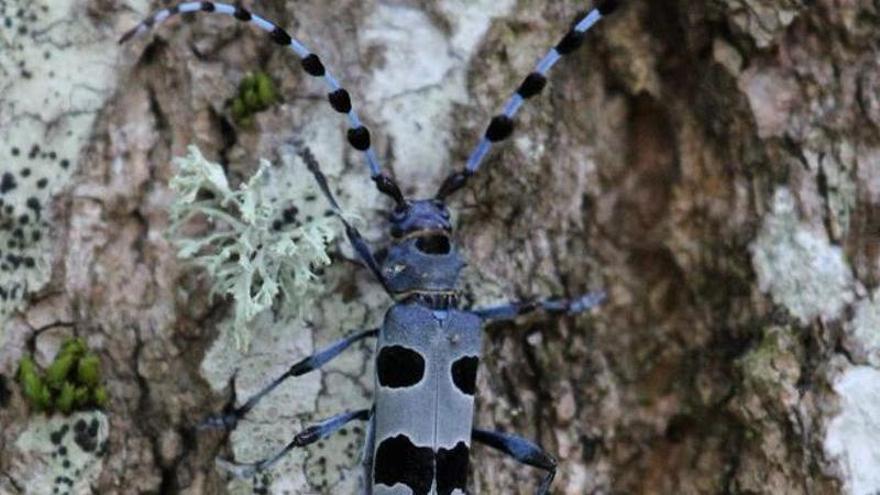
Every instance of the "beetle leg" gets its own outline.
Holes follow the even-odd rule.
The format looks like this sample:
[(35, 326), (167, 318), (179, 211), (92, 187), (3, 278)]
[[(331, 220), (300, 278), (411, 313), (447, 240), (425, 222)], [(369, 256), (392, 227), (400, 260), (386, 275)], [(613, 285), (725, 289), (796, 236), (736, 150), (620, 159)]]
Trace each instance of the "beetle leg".
[(604, 302), (606, 295), (604, 291), (600, 291), (586, 294), (576, 299), (549, 299), (526, 301), (518, 301), (492, 307), (476, 309), (472, 311), (487, 323), (499, 321), (513, 320), (519, 316), (539, 311), (544, 311), (550, 314), (561, 314), (572, 315), (586, 311)]
[(472, 439), (476, 442), (486, 445), (509, 455), (519, 462), (541, 469), (547, 472), (538, 488), (537, 495), (546, 495), (555, 476), (557, 465), (556, 460), (536, 444), (522, 437), (498, 431), (483, 430), (475, 428), (472, 434)]
[(219, 458), (216, 461), (219, 467), (229, 472), (237, 478), (250, 478), (263, 471), (270, 468), (292, 449), (306, 446), (332, 435), (353, 420), (366, 421), (371, 417), (371, 409), (362, 409), (339, 414), (309, 427), (296, 434), (292, 440), (283, 448), (272, 456), (253, 463), (239, 464)]
[(319, 368), (336, 357), (353, 344), (366, 338), (378, 336), (378, 329), (371, 329), (356, 333), (334, 343), (312, 355), (307, 357), (292, 365), (288, 370), (250, 398), (242, 405), (237, 408), (215, 415), (209, 416), (198, 425), (198, 429), (222, 428), (228, 430), (234, 429), (238, 421), (243, 417), (266, 395), (288, 378), (303, 375)]

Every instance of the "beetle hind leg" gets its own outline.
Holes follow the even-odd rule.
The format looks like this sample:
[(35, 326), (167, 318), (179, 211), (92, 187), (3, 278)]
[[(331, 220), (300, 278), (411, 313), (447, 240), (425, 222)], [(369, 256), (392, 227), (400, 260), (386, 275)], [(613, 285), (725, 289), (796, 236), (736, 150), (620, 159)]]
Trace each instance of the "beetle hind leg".
[(472, 435), (473, 441), (486, 445), (509, 455), (519, 462), (544, 470), (546, 473), (536, 493), (538, 495), (545, 495), (549, 493), (549, 488), (556, 474), (557, 463), (555, 459), (536, 444), (522, 437), (498, 431), (483, 430), (474, 428)]
[(289, 452), (295, 448), (304, 447), (330, 436), (352, 421), (358, 420), (363, 421), (370, 419), (371, 409), (361, 409), (340, 414), (308, 427), (295, 435), (287, 445), (271, 456), (253, 463), (236, 463), (220, 458), (216, 460), (217, 465), (237, 478), (244, 479), (251, 478), (270, 468), (280, 460)]

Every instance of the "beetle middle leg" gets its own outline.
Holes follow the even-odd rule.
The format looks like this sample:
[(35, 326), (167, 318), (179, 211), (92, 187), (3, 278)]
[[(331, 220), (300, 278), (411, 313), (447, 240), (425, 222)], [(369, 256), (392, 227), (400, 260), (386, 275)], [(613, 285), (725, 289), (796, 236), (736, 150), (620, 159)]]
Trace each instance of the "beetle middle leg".
[(482, 318), (485, 323), (512, 320), (520, 316), (539, 311), (544, 311), (550, 314), (564, 314), (571, 315), (581, 313), (599, 305), (605, 300), (606, 294), (601, 291), (586, 294), (574, 299), (556, 299), (550, 298), (541, 300), (521, 301), (512, 302), (502, 305), (472, 310), (475, 314)]
[(319, 368), (339, 355), (353, 344), (364, 339), (377, 336), (379, 329), (370, 329), (350, 335), (303, 359), (292, 365), (287, 371), (251, 397), (241, 406), (207, 418), (198, 425), (199, 429), (220, 428), (228, 430), (234, 429), (240, 419), (246, 415), (260, 400), (288, 378), (304, 375)]
[(293, 439), (283, 448), (271, 456), (254, 463), (240, 464), (217, 458), (218, 465), (238, 478), (250, 478), (274, 465), (290, 451), (295, 448), (310, 445), (335, 433), (348, 423), (355, 420), (364, 421), (369, 420), (371, 415), (371, 409), (361, 409), (340, 414), (308, 427), (295, 435)]
[(475, 428), (472, 433), (472, 439), (476, 442), (486, 445), (509, 455), (519, 462), (525, 464), (539, 468), (547, 472), (538, 489), (536, 495), (547, 495), (549, 487), (555, 476), (557, 465), (556, 460), (536, 444), (522, 437), (498, 431), (483, 430)]

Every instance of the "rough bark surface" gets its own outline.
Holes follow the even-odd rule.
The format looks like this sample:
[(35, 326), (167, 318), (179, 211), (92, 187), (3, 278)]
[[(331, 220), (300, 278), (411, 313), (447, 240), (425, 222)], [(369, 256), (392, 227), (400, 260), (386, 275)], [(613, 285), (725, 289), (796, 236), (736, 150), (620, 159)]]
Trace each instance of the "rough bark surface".
[[(719, 0), (703, 1), (628, 2), (590, 35), (583, 49), (559, 64), (546, 91), (521, 112), (513, 140), (498, 147), (467, 190), (454, 199), (458, 239), (470, 259), (464, 291), (469, 304), (483, 305), (518, 296), (573, 295), (604, 287), (610, 300), (593, 314), (561, 319), (542, 318), (488, 328), (479, 380), (477, 423), (535, 438), (560, 460), (554, 493), (658, 493), (875, 494), (880, 492), (880, 126), (880, 4), (867, 0)], [(228, 480), (213, 464), (217, 455), (249, 462), (275, 451), (304, 425), (344, 409), (366, 407), (372, 384), (369, 343), (322, 371), (283, 386), (229, 436), (193, 431), (193, 424), (228, 401), (232, 374), (239, 399), (247, 396), (309, 352), (356, 328), (378, 324), (389, 303), (341, 242), (324, 277), (326, 292), (304, 318), (263, 315), (255, 322), (252, 348), (240, 352), (223, 336), (230, 323), (229, 302), (208, 297), (209, 280), (177, 260), (167, 235), (172, 159), (193, 143), (238, 181), (255, 171), (259, 157), (278, 162), (283, 144), (300, 137), (312, 146), (348, 210), (363, 217), (365, 236), (379, 246), (385, 239), (382, 211), (390, 205), (373, 191), (360, 158), (345, 144), (343, 122), (327, 108), (322, 87), (301, 72), (295, 59), (256, 31), (219, 16), (177, 20), (128, 45), (117, 47), (116, 38), (158, 4), (141, 1), (63, 0), (50, 2), (5, 0), (0, 3), (0, 192), (2, 319), (0, 358), (0, 493), (53, 493), (43, 474), (60, 468), (38, 440), (61, 420), (30, 413), (14, 380), (18, 361), (28, 351), (45, 365), (67, 335), (80, 335), (100, 354), (111, 398), (105, 413), (94, 413), (105, 449), (78, 452), (71, 493), (250, 493), (252, 483)], [(373, 130), (377, 152), (409, 196), (431, 195), (445, 175), (461, 165), (491, 116), (585, 3), (572, 1), (264, 1), (245, 3), (309, 42), (344, 82)], [(353, 493), (358, 483), (359, 427), (308, 450), (294, 453), (257, 484), (273, 493)], [(533, 493), (540, 474), (477, 446), (472, 459), (474, 493)], [(285, 100), (244, 128), (230, 121), (228, 103), (245, 73), (265, 70), (278, 82)]]

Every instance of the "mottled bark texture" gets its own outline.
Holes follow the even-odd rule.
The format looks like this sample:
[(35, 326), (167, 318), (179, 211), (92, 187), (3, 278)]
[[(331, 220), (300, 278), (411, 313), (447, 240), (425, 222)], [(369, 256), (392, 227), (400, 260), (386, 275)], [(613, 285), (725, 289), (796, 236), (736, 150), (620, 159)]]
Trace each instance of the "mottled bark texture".
[[(470, 259), (464, 299), (478, 306), (511, 297), (607, 290), (610, 300), (590, 316), (536, 319), (488, 329), (479, 380), (477, 423), (535, 438), (560, 460), (554, 493), (664, 493), (868, 494), (880, 492), (880, 356), (878, 284), (880, 280), (880, 3), (868, 0), (630, 1), (594, 31), (580, 51), (559, 63), (544, 94), (521, 112), (513, 139), (499, 146), (466, 191), (454, 197), (458, 239)], [(31, 485), (38, 456), (20, 438), (42, 420), (27, 409), (13, 378), (19, 357), (31, 348), (45, 364), (66, 334), (82, 335), (101, 357), (110, 392), (108, 446), (96, 475), (73, 490), (83, 493), (248, 493), (249, 483), (229, 482), (214, 466), (215, 455), (250, 461), (269, 454), (305, 424), (338, 411), (367, 405), (371, 384), (368, 343), (322, 373), (286, 385), (231, 436), (193, 432), (192, 425), (229, 399), (228, 380), (237, 369), (237, 394), (247, 396), (302, 356), (354, 328), (378, 324), (388, 301), (342, 243), (325, 277), (326, 293), (307, 317), (259, 317), (250, 352), (236, 351), (222, 336), (230, 318), (228, 301), (207, 298), (210, 281), (177, 260), (167, 235), (171, 160), (193, 143), (238, 181), (253, 172), (260, 156), (278, 163), (280, 146), (299, 136), (315, 149), (347, 211), (363, 216), (366, 236), (378, 246), (385, 240), (381, 211), (390, 205), (373, 191), (362, 162), (345, 144), (343, 123), (324, 102), (323, 88), (303, 74), (292, 55), (274, 46), (262, 33), (218, 16), (174, 21), (120, 49), (114, 40), (158, 4), (139, 1), (74, 0), (47, 2), (0, 1), (13, 26), (0, 27), (6, 48), (3, 60), (0, 171), (12, 174), (19, 188), (3, 191), (5, 202), (27, 211), (27, 195), (15, 195), (57, 164), (28, 162), (32, 144), (63, 148), (73, 173), (60, 173), (40, 201), (44, 236), (33, 245), (40, 254), (21, 303), (5, 311), (0, 359), (0, 493), (45, 493)], [(492, 114), (586, 3), (573, 1), (266, 1), (244, 2), (310, 43), (344, 82), (372, 129), (379, 156), (409, 194), (432, 195), (445, 175), (462, 163)], [(306, 452), (293, 453), (266, 481), (272, 493), (349, 493), (357, 484), (358, 428)], [(477, 446), (472, 461), (475, 493), (532, 493), (540, 474)], [(244, 74), (264, 70), (278, 82), (285, 100), (244, 127), (231, 122), (228, 104)], [(21, 279), (22, 269), (3, 272), (4, 283)]]

